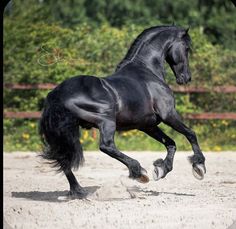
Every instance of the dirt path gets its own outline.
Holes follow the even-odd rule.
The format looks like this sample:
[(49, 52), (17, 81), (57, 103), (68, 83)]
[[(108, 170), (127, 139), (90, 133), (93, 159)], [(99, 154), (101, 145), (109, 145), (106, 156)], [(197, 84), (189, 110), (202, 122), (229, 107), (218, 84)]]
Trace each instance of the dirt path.
[(64, 228), (86, 228), (90, 229), (94, 228), (111, 229), (115, 228), (128, 229), (149, 229), (156, 228), (175, 229), (184, 228), (189, 229), (196, 228), (203, 229), (214, 228), (219, 229), (236, 228), (236, 152), (212, 153), (206, 153), (207, 167), (207, 175), (203, 181), (196, 180), (192, 175), (191, 167), (185, 158), (191, 154), (178, 152), (175, 159), (173, 171), (163, 179), (157, 182), (152, 179), (152, 163), (156, 158), (164, 157), (166, 153), (142, 152), (132, 153), (127, 151), (127, 154), (139, 160), (143, 167), (147, 169), (150, 179), (149, 184), (141, 184), (127, 178), (128, 172), (123, 165), (100, 152), (85, 152), (86, 162), (84, 167), (75, 173), (82, 186), (85, 186), (90, 193), (89, 200), (75, 200), (65, 201), (61, 200), (68, 189), (68, 183), (63, 175), (57, 174), (47, 165), (37, 158), (35, 153), (4, 153), (4, 220), (5, 228), (19, 228), (28, 229), (41, 228), (45, 229)]

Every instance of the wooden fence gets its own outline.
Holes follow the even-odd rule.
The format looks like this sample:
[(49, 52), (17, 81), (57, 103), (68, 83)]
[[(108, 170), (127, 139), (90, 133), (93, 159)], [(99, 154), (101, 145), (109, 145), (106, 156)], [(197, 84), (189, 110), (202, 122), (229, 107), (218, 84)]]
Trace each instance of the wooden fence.
[[(236, 93), (236, 86), (217, 86), (209, 88), (205, 87), (186, 86), (171, 86), (171, 87), (174, 92), (183, 93)], [(228, 113), (192, 113), (186, 114), (185, 113), (184, 118), (194, 120), (206, 120), (223, 119), (236, 120), (236, 113), (232, 113), (226, 112)], [(17, 90), (26, 90), (39, 89), (48, 90), (52, 89), (57, 86), (56, 84), (46, 83), (42, 84), (4, 84), (4, 88), (8, 89)], [(36, 119), (40, 118), (41, 113), (37, 111), (18, 112), (4, 111), (4, 118), (31, 118)]]

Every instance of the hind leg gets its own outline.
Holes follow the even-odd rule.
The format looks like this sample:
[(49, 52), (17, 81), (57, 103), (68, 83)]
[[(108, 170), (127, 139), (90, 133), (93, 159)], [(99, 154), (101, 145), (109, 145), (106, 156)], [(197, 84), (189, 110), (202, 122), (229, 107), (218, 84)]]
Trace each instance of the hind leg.
[(116, 124), (113, 118), (115, 110), (111, 109), (104, 109), (101, 104), (94, 106), (94, 110), (100, 111), (97, 113), (88, 111), (80, 107), (72, 101), (67, 101), (67, 107), (76, 115), (81, 119), (95, 125), (95, 126), (99, 128), (100, 134), (100, 150), (112, 157), (118, 160), (124, 164), (128, 167), (130, 173), (129, 177), (136, 179), (141, 182), (148, 182), (149, 180), (146, 174), (146, 170), (142, 168), (139, 162), (127, 156), (119, 151), (116, 147), (114, 141), (114, 136), (116, 129)]
[(149, 179), (147, 175), (146, 174), (146, 170), (141, 167), (140, 163), (136, 160), (127, 156), (119, 151), (116, 147), (114, 141), (114, 136), (116, 128), (116, 125), (114, 121), (108, 120), (104, 120), (104, 121), (100, 123), (99, 127), (100, 133), (100, 150), (121, 162), (127, 166), (129, 170), (129, 177), (135, 179), (140, 182), (145, 183), (149, 181)]
[(64, 171), (64, 172), (66, 176), (70, 186), (69, 197), (74, 198), (72, 199), (76, 198), (81, 199), (86, 197), (87, 195), (87, 193), (83, 187), (81, 187), (74, 175), (72, 171), (70, 170), (66, 171)]

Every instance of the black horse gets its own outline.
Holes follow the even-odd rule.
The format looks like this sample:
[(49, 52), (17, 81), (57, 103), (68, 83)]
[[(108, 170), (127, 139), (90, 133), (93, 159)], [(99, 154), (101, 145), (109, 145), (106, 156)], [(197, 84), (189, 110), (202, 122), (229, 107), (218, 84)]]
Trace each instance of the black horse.
[(131, 158), (120, 152), (116, 147), (114, 141), (115, 130), (125, 130), (138, 129), (165, 145), (167, 149), (167, 155), (165, 159), (159, 159), (154, 162), (154, 179), (157, 180), (165, 177), (167, 173), (171, 171), (173, 166), (173, 160), (176, 149), (176, 143), (157, 126), (162, 122), (166, 124), (185, 136), (192, 146), (194, 154), (190, 159), (195, 177), (202, 180), (206, 171), (204, 163), (205, 159), (198, 144), (196, 134), (183, 123), (175, 108), (175, 100), (172, 91), (166, 83), (165, 78), (164, 62), (167, 61), (174, 73), (178, 84), (185, 84), (191, 81), (188, 59), (188, 53), (191, 41), (188, 30), (174, 26), (156, 26), (145, 30), (136, 38), (126, 55), (113, 74), (105, 78), (100, 78), (93, 76), (76, 76), (66, 80), (49, 93), (45, 101), (45, 105), (40, 122), (40, 134), (45, 145), (42, 156), (51, 161), (54, 166), (58, 166), (60, 171), (64, 172), (70, 185), (70, 195), (75, 198), (82, 198), (86, 196), (86, 192), (78, 183), (71, 169), (76, 168), (84, 161), (81, 145), (79, 139), (79, 125), (83, 128), (98, 128), (100, 132), (100, 150), (126, 165), (129, 170), (129, 177), (145, 183), (149, 181), (146, 171), (137, 160)]

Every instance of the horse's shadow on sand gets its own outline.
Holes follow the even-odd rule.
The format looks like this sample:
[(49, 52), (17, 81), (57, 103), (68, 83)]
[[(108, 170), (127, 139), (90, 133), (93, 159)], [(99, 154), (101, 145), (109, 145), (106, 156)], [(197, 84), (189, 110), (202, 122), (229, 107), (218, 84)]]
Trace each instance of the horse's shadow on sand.
[(133, 191), (136, 193), (140, 193), (144, 195), (142, 196), (155, 196), (164, 195), (162, 194), (167, 195), (183, 196), (191, 197), (196, 195), (194, 194), (185, 193), (169, 192), (160, 192), (152, 190), (143, 189), (139, 187), (135, 186), (133, 187), (128, 190)]
[[(33, 191), (29, 192), (12, 192), (12, 197), (17, 198), (23, 198), (32, 200), (37, 201), (56, 202), (61, 202), (60, 197), (64, 197), (68, 195), (68, 191), (54, 191), (44, 192), (36, 191)], [(138, 195), (137, 198), (144, 198), (150, 196), (158, 196), (162, 194), (168, 195), (183, 196), (196, 196), (193, 194), (182, 193), (170, 192), (160, 192), (149, 190), (142, 189), (136, 186), (128, 190), (137, 194), (141, 194), (141, 196)], [(93, 194), (94, 193), (100, 188), (102, 188), (99, 186), (89, 186), (83, 188), (88, 192), (88, 196)], [(123, 198), (119, 199), (119, 198), (115, 200), (123, 200), (121, 199)], [(68, 201), (69, 199), (65, 200), (63, 201)], [(112, 197), (111, 200), (113, 200)]]
[[(17, 198), (23, 198), (32, 200), (37, 201), (57, 202), (61, 202), (60, 197), (62, 196), (66, 196), (68, 195), (68, 191), (53, 191), (45, 192), (35, 191), (31, 191), (29, 192), (12, 192), (12, 197)], [(100, 186), (89, 186), (84, 188), (88, 193), (89, 195), (94, 193), (98, 188), (99, 190)]]

